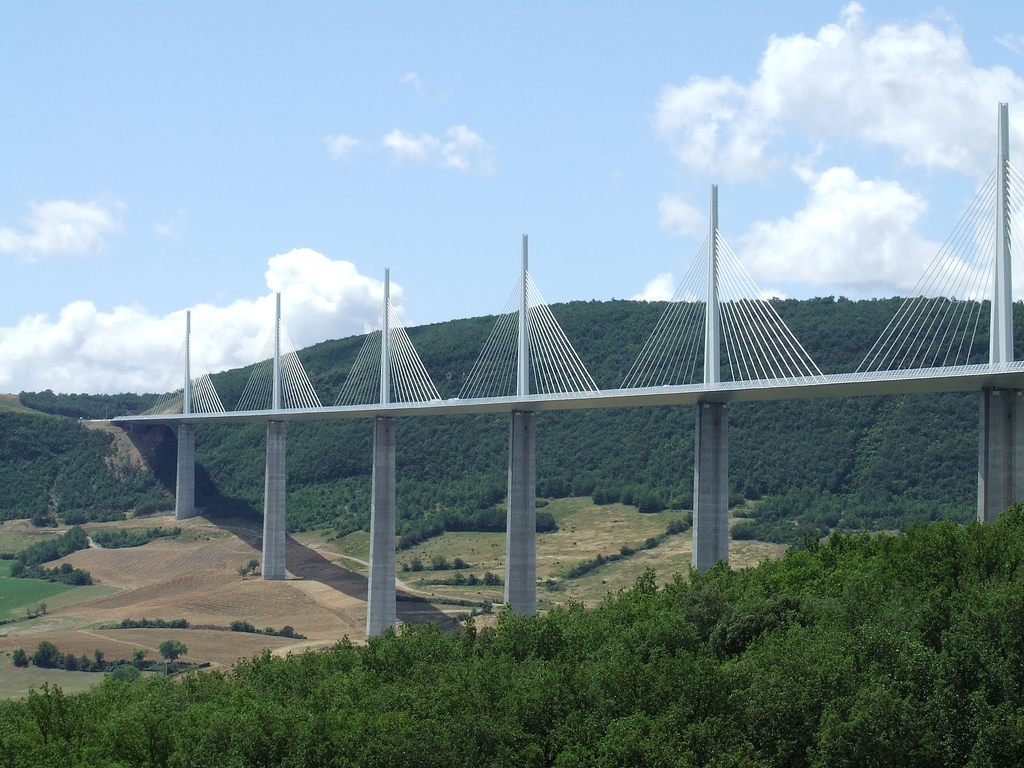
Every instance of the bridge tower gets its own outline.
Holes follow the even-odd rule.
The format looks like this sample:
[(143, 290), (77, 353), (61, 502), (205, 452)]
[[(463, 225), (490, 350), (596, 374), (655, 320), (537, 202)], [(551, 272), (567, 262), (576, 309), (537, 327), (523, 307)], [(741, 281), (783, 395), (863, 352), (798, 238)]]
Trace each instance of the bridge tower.
[[(195, 424), (181, 424), (178, 429), (177, 462), (175, 500), (175, 520), (184, 520), (195, 516)], [(186, 310), (185, 364), (182, 412), (186, 417), (192, 412), (191, 349), (190, 310)]]
[[(281, 580), (285, 578), (286, 561), (285, 510), (286, 481), (285, 477), (286, 421), (271, 418), (267, 424), (267, 444), (265, 482), (263, 542), (261, 573), (262, 580)], [(281, 344), (281, 293), (276, 293), (271, 410), (279, 415), (282, 409)]]
[[(395, 464), (396, 418), (377, 415), (374, 420), (370, 544), (366, 637), (381, 636), (387, 628), (397, 629), (396, 592), (396, 515)], [(389, 274), (386, 268), (384, 280), (383, 319), (381, 339), (380, 378), (380, 405), (387, 405), (390, 400)]]
[[(992, 522), (1010, 505), (1024, 500), (1024, 390), (1000, 389), (984, 389), (981, 395), (979, 457), (978, 519), (982, 522)], [(991, 304), (990, 365), (1013, 363), (1011, 220), (1009, 213), (1009, 172), (1008, 105), (1000, 102), (997, 117), (996, 214), (996, 250), (993, 276), (994, 290)]]
[[(692, 566), (700, 572), (706, 571), (719, 561), (729, 561), (728, 536), (728, 413), (726, 404), (718, 402), (699, 402), (696, 407), (693, 537)], [(718, 286), (718, 185), (712, 185), (710, 201), (709, 250), (705, 323), (704, 370), (704, 384), (714, 384), (720, 382), (720, 320)]]
[[(536, 447), (535, 412), (523, 410), (513, 410), (511, 416), (509, 447), (505, 590), (505, 601), (513, 612), (529, 615), (536, 613)], [(529, 375), (530, 367), (528, 326), (529, 310), (528, 279), (528, 237), (524, 234), (522, 238), (521, 279), (518, 325), (517, 397), (529, 396)]]

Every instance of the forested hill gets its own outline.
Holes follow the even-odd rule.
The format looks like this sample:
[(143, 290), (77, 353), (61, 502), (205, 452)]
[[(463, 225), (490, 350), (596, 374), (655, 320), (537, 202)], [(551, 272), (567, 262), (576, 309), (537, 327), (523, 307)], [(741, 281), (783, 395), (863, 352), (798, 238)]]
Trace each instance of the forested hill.
[[(965, 522), (973, 516), (976, 488), (978, 396), (974, 393), (820, 401), (738, 404), (729, 406), (730, 480), (733, 505), (748, 501), (750, 520), (735, 527), (736, 536), (792, 542), (812, 530), (902, 528), (910, 521), (946, 517)], [(593, 495), (597, 502), (622, 501), (650, 510), (692, 506), (694, 415), (692, 406), (539, 413), (537, 419), (537, 496)], [(400, 419), (397, 455), (399, 532), (407, 542), (446, 530), (500, 526), (507, 467), (507, 416), (455, 416)], [(371, 456), (370, 421), (291, 423), (288, 433), (288, 525), (293, 530), (332, 525), (343, 533), (368, 526)], [(853, 371), (898, 309), (901, 299), (858, 301), (824, 299), (774, 301), (775, 306), (823, 372)], [(554, 304), (552, 310), (600, 388), (618, 387), (663, 310), (665, 304), (625, 301)], [(197, 502), (211, 514), (259, 514), (263, 504), (264, 426), (203, 425), (197, 432)], [(443, 398), (456, 396), (496, 320), (486, 316), (407, 329)], [(315, 344), (298, 354), (323, 402), (332, 403), (363, 341), (361, 336)], [(145, 408), (151, 397), (21, 394), (22, 403), (38, 410), (91, 419)], [(215, 374), (214, 383), (228, 408), (238, 400), (252, 368)], [(1024, 343), (1023, 311), (1016, 312), (1017, 348)], [(987, 336), (977, 339), (979, 355), (987, 348)], [(158, 473), (166, 485), (172, 481), (165, 471)]]

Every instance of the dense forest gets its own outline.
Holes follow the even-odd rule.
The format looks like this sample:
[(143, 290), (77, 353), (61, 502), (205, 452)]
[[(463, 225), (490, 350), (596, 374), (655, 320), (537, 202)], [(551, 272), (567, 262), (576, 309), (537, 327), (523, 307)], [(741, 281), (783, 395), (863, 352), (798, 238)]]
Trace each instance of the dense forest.
[(836, 534), (823, 544), (811, 538), (782, 559), (737, 572), (723, 566), (658, 585), (649, 570), (631, 588), (588, 610), (578, 604), (529, 618), (502, 613), (496, 627), (441, 634), (435, 625), (409, 626), (359, 647), (344, 640), (331, 649), (282, 658), (267, 654), (237, 664), (230, 672), (190, 673), (178, 684), (161, 677), (131, 681), (108, 676), (98, 688), (72, 697), (47, 686), (18, 702), (0, 702), (0, 762), (6, 766), (424, 766), (597, 766), (781, 768), (867, 766), (1018, 766), (1024, 762), (1024, 513), (1017, 506), (991, 525), (939, 522), (911, 526), (904, 535)]
[[(729, 411), (731, 501), (749, 517), (734, 528), (735, 536), (793, 543), (813, 531), (903, 529), (909, 522), (946, 518), (966, 523), (975, 514), (978, 395), (969, 393), (837, 400), (731, 404)], [(592, 496), (599, 503), (622, 501), (649, 511), (692, 507), (694, 413), (691, 406), (538, 413), (537, 491), (539, 497)], [(399, 533), (407, 543), (447, 530), (475, 530), (498, 523), (506, 486), (507, 416), (451, 416), (399, 420), (397, 458)], [(368, 527), (372, 428), (369, 420), (292, 423), (288, 429), (288, 524), (290, 531), (330, 526), (342, 533)], [(136, 478), (121, 478), (100, 466), (104, 448), (95, 434), (93, 453), (73, 460), (105, 483), (103, 492), (79, 500), (54, 491), (62, 477), (56, 449), (28, 473), (17, 472), (18, 447), (0, 454), (0, 480), (16, 475), (23, 491), (0, 483), (0, 515), (29, 514), (48, 509), (75, 522), (108, 514), (96, 500), (107, 493), (118, 513), (136, 503), (152, 504), (173, 485), (174, 443), (170, 438), (151, 470)], [(264, 465), (264, 426), (254, 425), (203, 425), (197, 432), (197, 503), (210, 515), (261, 515)], [(898, 309), (901, 299), (854, 301), (829, 298), (772, 302), (824, 373), (852, 371)], [(659, 303), (596, 301), (553, 305), (553, 312), (602, 389), (620, 384), (665, 306)], [(411, 328), (409, 334), (443, 398), (456, 396), (495, 320), (485, 317)], [(320, 342), (299, 355), (323, 402), (332, 404), (365, 337)], [(137, 412), (153, 401), (153, 396), (59, 395), (21, 392), (22, 402), (38, 410), (82, 418)], [(239, 399), (252, 367), (215, 374), (214, 384), (228, 408)], [(47, 429), (80, 436), (87, 434), (75, 424), (53, 420)], [(1018, 349), (1024, 344), (1024, 307), (1015, 316)], [(984, 332), (976, 341), (977, 350), (988, 349)], [(75, 482), (75, 488), (89, 490), (90, 483)]]
[(10, 410), (0, 412), (0, 520), (30, 518), (38, 525), (55, 524), (58, 517), (63, 524), (74, 525), (89, 521), (121, 519), (132, 510), (173, 507), (173, 500), (166, 497), (166, 485), (159, 480), (152, 470), (118, 460), (114, 453), (113, 437), (109, 432), (85, 428), (78, 420)]

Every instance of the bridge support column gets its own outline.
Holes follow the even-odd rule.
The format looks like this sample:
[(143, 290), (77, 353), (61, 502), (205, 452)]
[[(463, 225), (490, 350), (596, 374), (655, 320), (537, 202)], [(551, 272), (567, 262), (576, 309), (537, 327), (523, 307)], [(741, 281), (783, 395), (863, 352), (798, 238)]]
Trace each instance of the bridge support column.
[(985, 389), (981, 395), (979, 454), (978, 521), (988, 523), (993, 522), (1009, 505), (1024, 501), (1024, 390)]
[(508, 483), (505, 589), (505, 601), (515, 613), (533, 615), (536, 611), (536, 458), (535, 416), (533, 412), (513, 411), (511, 416)]
[(263, 556), (261, 568), (262, 580), (281, 580), (285, 578), (286, 561), (285, 512), (285, 494), (286, 490), (285, 473), (286, 422), (280, 421), (269, 421), (267, 428), (267, 445), (264, 512), (263, 545)]
[(369, 570), (366, 637), (381, 636), (387, 628), (397, 629), (396, 606), (396, 518), (395, 463), (396, 419), (377, 416), (374, 425)]
[(196, 513), (195, 506), (195, 424), (181, 424), (178, 431), (176, 481), (175, 500), (175, 520), (182, 520), (194, 517)]
[(698, 403), (696, 419), (693, 535), (692, 565), (698, 571), (705, 572), (721, 560), (727, 563), (729, 559), (728, 505), (728, 416), (726, 403)]

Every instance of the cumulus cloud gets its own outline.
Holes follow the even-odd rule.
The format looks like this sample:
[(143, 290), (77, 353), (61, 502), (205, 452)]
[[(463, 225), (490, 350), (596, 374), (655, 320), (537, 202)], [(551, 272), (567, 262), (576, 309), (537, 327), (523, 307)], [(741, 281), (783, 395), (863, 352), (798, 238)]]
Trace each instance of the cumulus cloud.
[(442, 151), (444, 160), (443, 166), (463, 171), (475, 171), (486, 174), (491, 173), (493, 169), (490, 150), (485, 141), (476, 133), (469, 129), (464, 125), (457, 125), (448, 129), (447, 134), (449, 140), (445, 143)]
[(339, 160), (347, 160), (351, 154), (353, 149), (359, 144), (359, 140), (351, 136), (343, 134), (327, 135), (324, 140), (327, 146), (328, 151), (332, 158)]
[(103, 247), (104, 236), (118, 231), (120, 226), (114, 211), (95, 202), (79, 203), (68, 200), (57, 200), (40, 203), (30, 203), (31, 215), (26, 219), (27, 231), (19, 231), (12, 228), (0, 227), (0, 252), (18, 254), (29, 260), (34, 260), (40, 256), (79, 255), (98, 251)]
[(883, 180), (861, 180), (851, 168), (833, 167), (817, 175), (807, 170), (801, 176), (810, 185), (806, 205), (792, 216), (771, 222), (757, 221), (739, 241), (741, 259), (754, 278), (765, 283), (798, 283), (839, 288), (855, 295), (877, 292), (904, 292), (913, 287), (938, 250), (938, 244), (926, 241), (917, 233), (916, 224), (928, 210), (925, 200), (903, 188), (898, 182)]
[(393, 161), (397, 165), (408, 165), (421, 164), (435, 155), (441, 147), (440, 141), (431, 135), (422, 132), (419, 136), (395, 129), (383, 137), (381, 141), (382, 145), (391, 152)]
[[(184, 338), (184, 310), (159, 317), (138, 304), (119, 306), (105, 312), (89, 301), (76, 301), (64, 307), (56, 318), (40, 315), (26, 316), (14, 327), (0, 328), (0, 391), (37, 391), (47, 389), (66, 392), (150, 392), (162, 390)], [(211, 372), (250, 364), (257, 360), (274, 323), (274, 292), (281, 291), (283, 324), (297, 349), (322, 340), (366, 332), (374, 327), (383, 295), (382, 281), (362, 275), (351, 262), (330, 259), (310, 249), (298, 249), (270, 258), (266, 275), (268, 294), (239, 300), (226, 306), (202, 304), (192, 308), (193, 340), (203, 361)], [(391, 301), (397, 306), (402, 301), (402, 287), (391, 283)], [(332, 399), (336, 393), (320, 393), (323, 399)]]
[(467, 172), (474, 172), (487, 175), (493, 172), (493, 161), (491, 149), (481, 136), (464, 125), (457, 125), (449, 128), (446, 133), (447, 142), (427, 133), (411, 134), (396, 128), (382, 138), (381, 143), (390, 152), (395, 165), (417, 165), (427, 162), (436, 162), (442, 167)]
[(681, 198), (669, 195), (663, 195), (659, 202), (660, 225), (663, 230), (675, 235), (687, 235), (696, 233), (708, 225), (706, 217), (694, 207)]
[[(800, 34), (771, 38), (762, 56), (757, 77), (746, 85), (727, 78), (693, 77), (683, 86), (668, 85), (660, 93), (653, 122), (655, 133), (668, 144), (678, 160), (693, 169), (739, 178), (761, 175), (780, 164), (772, 142), (784, 131), (790, 136), (795, 126), (814, 140), (848, 138), (895, 149), (907, 164), (977, 174), (992, 166), (992, 140), (996, 102), (1020, 102), (1024, 96), (1024, 80), (1007, 67), (976, 68), (957, 29), (943, 30), (928, 21), (912, 25), (890, 24), (869, 28), (860, 5), (852, 2), (842, 10), (839, 23), (823, 26), (814, 38)], [(1013, 120), (1011, 143), (1024, 140), (1024, 119)]]
[(672, 273), (661, 273), (647, 283), (641, 292), (631, 297), (632, 300), (643, 301), (667, 301), (671, 300), (674, 294), (675, 290), (674, 278)]

